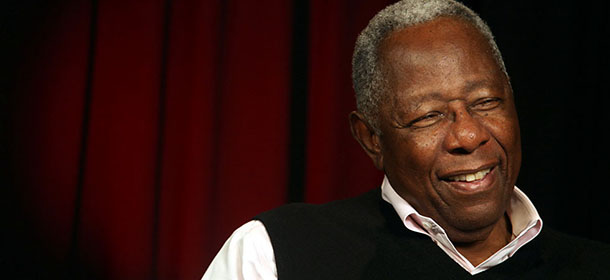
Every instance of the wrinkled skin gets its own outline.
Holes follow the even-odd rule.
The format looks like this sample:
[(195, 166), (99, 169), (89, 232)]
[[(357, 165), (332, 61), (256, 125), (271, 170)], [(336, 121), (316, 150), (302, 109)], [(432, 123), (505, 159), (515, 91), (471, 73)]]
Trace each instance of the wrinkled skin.
[[(510, 225), (505, 215), (521, 164), (521, 153), (519, 127), (511, 88), (507, 78), (494, 59), (487, 41), (474, 27), (462, 20), (448, 17), (442, 17), (432, 21), (393, 32), (380, 45), (381, 65), (389, 80), (389, 89), (382, 105), (378, 121), (380, 134), (375, 134), (359, 112), (353, 112), (350, 116), (353, 134), (379, 169), (383, 170), (397, 193), (422, 214), (432, 218), (443, 227), (460, 252), (476, 265), (505, 245), (510, 239)], [(491, 169), (483, 178), (470, 182), (458, 181), (455, 176), (470, 174)]]

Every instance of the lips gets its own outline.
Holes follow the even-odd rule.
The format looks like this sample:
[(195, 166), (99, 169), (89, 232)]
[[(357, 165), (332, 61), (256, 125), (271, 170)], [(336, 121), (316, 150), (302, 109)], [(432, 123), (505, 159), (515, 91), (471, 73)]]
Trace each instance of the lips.
[(476, 193), (488, 190), (491, 188), (495, 179), (495, 165), (488, 165), (475, 169), (455, 171), (439, 178), (459, 193)]
[(491, 168), (486, 168), (486, 169), (478, 171), (477, 172), (464, 174), (453, 176), (446, 178), (447, 181), (469, 182), (470, 182), (484, 178), (491, 170)]

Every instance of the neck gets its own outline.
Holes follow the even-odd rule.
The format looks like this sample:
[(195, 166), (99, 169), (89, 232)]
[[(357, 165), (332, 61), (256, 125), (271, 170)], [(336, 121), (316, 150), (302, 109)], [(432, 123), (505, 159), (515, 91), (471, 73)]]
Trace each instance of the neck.
[(511, 241), (512, 233), (512, 229), (510, 221), (507, 215), (504, 215), (503, 218), (498, 221), (488, 236), (484, 239), (479, 241), (467, 243), (455, 243), (456, 249), (475, 267), (484, 261)]

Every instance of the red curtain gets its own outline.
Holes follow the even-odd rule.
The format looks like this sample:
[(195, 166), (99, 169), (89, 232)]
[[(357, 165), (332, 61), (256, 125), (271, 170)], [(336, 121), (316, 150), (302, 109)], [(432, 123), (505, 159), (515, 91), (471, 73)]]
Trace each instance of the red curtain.
[[(380, 185), (382, 174), (375, 169), (349, 132), (347, 115), (355, 106), (350, 75), (351, 55), (356, 36), (373, 14), (392, 1), (329, 1), (315, 0), (305, 4), (306, 11), (297, 9), (302, 2), (281, 0), (253, 1), (158, 0), (148, 1), (114, 1), (100, 0), (50, 4), (22, 52), (11, 100), (11, 160), (14, 184), (19, 193), (23, 216), (42, 245), (45, 258), (62, 265), (57, 272), (110, 279), (198, 279), (232, 230), (259, 213), (289, 202), (290, 172), (304, 173), (303, 197), (306, 202), (321, 203), (356, 195)], [(291, 102), (295, 100), (294, 79), (306, 79), (305, 125), (292, 121)], [(303, 158), (293, 158), (291, 133), (296, 128), (305, 134)], [(294, 60), (306, 58), (306, 77), (294, 77)], [(305, 54), (295, 52), (295, 42), (307, 42)], [(292, 163), (304, 159), (303, 169), (295, 171)], [(305, 34), (295, 33), (297, 24), (307, 25)]]

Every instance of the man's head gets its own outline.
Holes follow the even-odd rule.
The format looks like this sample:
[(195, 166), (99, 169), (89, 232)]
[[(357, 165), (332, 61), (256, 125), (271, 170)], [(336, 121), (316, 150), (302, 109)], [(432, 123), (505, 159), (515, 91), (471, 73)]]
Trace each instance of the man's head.
[(502, 70), (506, 73), (505, 66), (500, 52), (489, 28), (479, 16), (463, 4), (450, 0), (409, 0), (398, 2), (385, 8), (374, 16), (359, 36), (356, 42), (352, 62), (352, 74), (353, 84), (356, 94), (358, 111), (362, 113), (372, 127), (376, 129), (378, 109), (378, 103), (383, 99), (383, 95), (386, 91), (387, 82), (382, 71), (379, 59), (379, 47), (382, 41), (392, 32), (406, 27), (424, 23), (442, 16), (451, 16), (458, 17), (472, 24), (488, 41), (494, 57)]
[[(353, 112), (350, 116), (353, 133), (378, 168), (384, 171), (396, 191), (422, 214), (431, 217), (443, 227), (454, 242), (475, 242), (488, 236), (500, 223), (508, 206), (521, 162), (519, 127), (511, 89), (501, 58), (487, 28), (481, 29), (477, 22), (481, 19), (463, 18), (465, 7), (449, 1), (403, 1), (389, 8), (401, 7), (415, 10), (416, 18), (426, 18), (415, 23), (389, 30), (374, 46), (375, 64), (372, 69), (354, 69), (359, 112)], [(442, 2), (441, 7), (459, 7), (461, 12), (447, 14), (440, 12), (428, 17), (422, 16), (424, 10), (437, 11), (427, 6)], [(373, 84), (363, 85), (356, 78), (358, 71), (379, 78), (369, 77)], [(363, 95), (377, 96), (372, 103), (362, 105)], [(389, 12), (394, 16), (409, 17), (410, 10)], [(358, 45), (354, 57), (354, 68), (360, 59)], [(373, 19), (368, 28), (375, 24), (383, 28), (389, 27)]]

